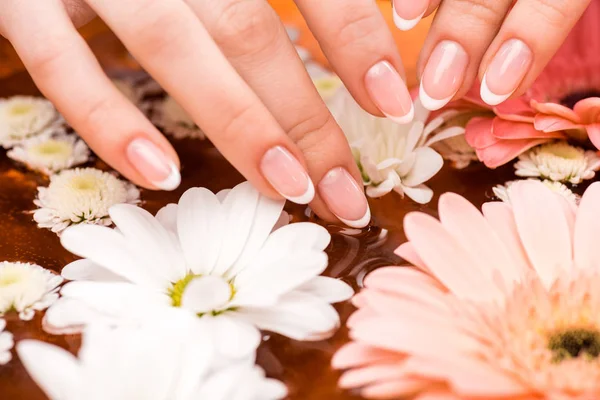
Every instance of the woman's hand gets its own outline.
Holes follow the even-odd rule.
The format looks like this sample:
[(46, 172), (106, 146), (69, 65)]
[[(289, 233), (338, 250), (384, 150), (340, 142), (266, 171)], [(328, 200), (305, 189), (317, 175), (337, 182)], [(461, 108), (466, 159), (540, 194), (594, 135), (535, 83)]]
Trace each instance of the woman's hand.
[(589, 0), (393, 0), (396, 25), (401, 29), (409, 29), (421, 19), (437, 10), (436, 16), (423, 49), (420, 62), (421, 82), (420, 97), (424, 105), (431, 110), (439, 109), (451, 100), (463, 97), (478, 77), (481, 82), (481, 98), (490, 105), (497, 105), (512, 96), (522, 94), (534, 81), (561, 45), (590, 2)]
[[(133, 104), (129, 103), (111, 83), (75, 28), (96, 14), (106, 22), (140, 63), (187, 111), (225, 157), (264, 194), (274, 198), (282, 196), (298, 203), (310, 203), (315, 212), (326, 219), (338, 219), (352, 226), (363, 227), (369, 222), (370, 214), (360, 175), (344, 136), (315, 89), (281, 22), (266, 0), (26, 0), (4, 0), (0, 12), (0, 33), (10, 40), (39, 88), (98, 155), (132, 181), (144, 187), (169, 190), (177, 187), (180, 181), (178, 157), (170, 144)], [(297, 4), (334, 68), (359, 103), (371, 113), (389, 116), (401, 121), (412, 119), (412, 103), (403, 79), (402, 63), (395, 43), (375, 2), (368, 0), (296, 0)]]

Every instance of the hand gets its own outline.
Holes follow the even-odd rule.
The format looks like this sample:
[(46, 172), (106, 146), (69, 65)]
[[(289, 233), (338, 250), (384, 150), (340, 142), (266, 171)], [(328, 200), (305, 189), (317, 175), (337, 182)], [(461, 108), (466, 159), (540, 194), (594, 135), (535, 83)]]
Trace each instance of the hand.
[(420, 97), (424, 106), (432, 110), (439, 109), (453, 99), (457, 99), (465, 95), (478, 76), (481, 83), (481, 97), (488, 104), (494, 106), (513, 96), (521, 95), (534, 81), (559, 48), (590, 2), (588, 0), (393, 0), (396, 24), (402, 29), (410, 29), (424, 16), (438, 10), (422, 52), (419, 69), (422, 78), (421, 82)]
[[(39, 88), (99, 156), (133, 182), (144, 187), (173, 190), (180, 182), (178, 157), (170, 144), (133, 104), (129, 103), (104, 74), (90, 50), (75, 28), (97, 14), (106, 22), (145, 69), (181, 104), (227, 159), (265, 195), (275, 198), (285, 197), (298, 203), (310, 203), (317, 215), (330, 220), (338, 219), (352, 226), (362, 227), (368, 224), (370, 215), (360, 176), (345, 137), (316, 91), (278, 17), (265, 0), (85, 0), (5, 0), (0, 11), (0, 33), (10, 40)], [(296, 0), (297, 4), (333, 66), (359, 103), (369, 112), (402, 120), (411, 118), (412, 102), (403, 80), (402, 64), (393, 39), (375, 3), (370, 0)]]

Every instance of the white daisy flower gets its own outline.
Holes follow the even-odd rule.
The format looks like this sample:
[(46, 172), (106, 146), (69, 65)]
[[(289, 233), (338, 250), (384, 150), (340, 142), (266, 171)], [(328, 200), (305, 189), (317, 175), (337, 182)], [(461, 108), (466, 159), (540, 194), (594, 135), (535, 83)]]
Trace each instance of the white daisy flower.
[[(570, 189), (565, 185), (560, 182), (553, 181), (549, 180), (543, 180), (542, 183), (549, 188), (554, 192), (558, 194), (562, 197), (567, 200), (570, 205), (575, 206), (579, 205), (580, 196), (576, 194)], [(510, 202), (509, 189), (514, 183), (520, 180), (507, 181), (504, 185), (498, 185), (492, 188), (494, 195), (500, 200), (504, 202)], [(529, 180), (535, 180), (534, 178)]]
[(85, 142), (75, 135), (63, 134), (59, 134), (51, 137), (37, 137), (24, 141), (7, 152), (7, 156), (12, 159), (23, 163), (29, 168), (33, 170), (38, 170), (49, 175), (53, 173), (85, 163), (89, 160), (90, 152)]
[(152, 114), (153, 123), (164, 129), (168, 133), (178, 139), (190, 138), (195, 139), (204, 139), (205, 135), (185, 110), (177, 103), (173, 97), (168, 95), (162, 100), (155, 102)]
[(554, 181), (565, 182), (573, 184), (579, 184), (584, 180), (591, 179), (595, 176), (595, 172), (600, 168), (600, 157), (595, 151), (587, 151), (581, 148), (573, 146), (563, 141), (559, 141), (538, 146), (519, 156), (519, 160), (515, 165), (517, 176), (528, 177), (540, 177)]
[(9, 148), (29, 138), (42, 135), (49, 135), (53, 133), (62, 131), (62, 119), (53, 105), (48, 101), (42, 98), (23, 96), (16, 96), (6, 99), (0, 99), (0, 147)]
[(0, 318), (0, 365), (4, 365), (11, 361), (12, 357), (11, 349), (13, 348), (14, 344), (14, 340), (13, 335), (9, 332), (5, 331), (6, 325), (6, 320)]
[(112, 174), (93, 168), (77, 168), (63, 171), (50, 177), (50, 183), (48, 187), (38, 187), (38, 197), (34, 202), (39, 208), (35, 211), (33, 217), (40, 228), (47, 228), (57, 233), (61, 232), (69, 225), (82, 223), (106, 225), (112, 224), (107, 210), (113, 205), (123, 203), (135, 204), (139, 202), (140, 192), (133, 184), (119, 179)]
[(190, 318), (180, 319), (170, 318), (168, 323), (158, 316), (152, 323), (137, 327), (121, 327), (116, 329), (98, 325), (87, 328), (82, 338), (82, 346), (77, 357), (59, 347), (35, 340), (22, 340), (17, 345), (17, 353), (32, 378), (51, 400), (129, 400), (133, 399), (156, 400), (273, 400), (285, 397), (286, 391), (285, 386), (277, 381), (265, 378), (264, 372), (258, 367), (248, 362), (232, 364), (215, 371), (214, 366), (216, 356), (208, 332), (199, 324), (190, 322)]
[(32, 320), (36, 310), (43, 310), (47, 308), (58, 299), (58, 287), (63, 281), (62, 277), (38, 265), (28, 263), (12, 262), (0, 262), (0, 317), (11, 311), (17, 311), (21, 320)]
[(330, 304), (348, 299), (353, 291), (346, 283), (333, 278), (319, 276), (326, 268), (328, 261), (324, 250), (330, 242), (330, 236), (326, 229), (313, 223), (297, 223), (285, 225), (273, 231), (276, 223), (284, 224), (280, 217), (284, 203), (262, 196), (246, 181), (233, 189), (214, 194), (205, 188), (192, 188), (183, 195), (179, 203), (166, 206), (154, 217), (142, 208), (126, 205), (113, 206), (109, 213), (118, 230), (97, 226), (83, 225), (68, 228), (60, 240), (66, 249), (86, 259), (65, 266), (62, 273), (64, 278), (76, 281), (66, 284), (61, 292), (63, 297), (46, 313), (45, 329), (53, 333), (74, 332), (81, 326), (98, 320), (117, 325), (153, 316), (158, 309), (184, 310), (209, 324), (219, 340), (219, 351), (234, 359), (256, 347), (262, 338), (257, 328), (279, 333), (297, 340), (320, 340), (331, 336), (337, 329), (340, 323), (338, 314)]
[(416, 100), (415, 104), (415, 120), (409, 124), (401, 125), (387, 118), (377, 118), (364, 111), (354, 100), (343, 86), (328, 103), (329, 108), (348, 139), (362, 173), (367, 195), (371, 197), (380, 197), (394, 190), (402, 196), (406, 195), (420, 204), (429, 203), (434, 192), (423, 184), (436, 174), (443, 166), (443, 158), (425, 142), (431, 128), (424, 126), (429, 112)]

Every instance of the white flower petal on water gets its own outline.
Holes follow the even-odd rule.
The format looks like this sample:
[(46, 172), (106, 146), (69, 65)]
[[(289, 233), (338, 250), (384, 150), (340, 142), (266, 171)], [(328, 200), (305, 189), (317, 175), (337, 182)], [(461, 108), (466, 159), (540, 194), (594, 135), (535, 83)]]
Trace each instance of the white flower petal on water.
[(13, 335), (9, 332), (5, 330), (6, 326), (6, 320), (0, 318), (0, 365), (4, 365), (12, 360), (12, 355), (11, 351), (14, 345), (14, 340)]

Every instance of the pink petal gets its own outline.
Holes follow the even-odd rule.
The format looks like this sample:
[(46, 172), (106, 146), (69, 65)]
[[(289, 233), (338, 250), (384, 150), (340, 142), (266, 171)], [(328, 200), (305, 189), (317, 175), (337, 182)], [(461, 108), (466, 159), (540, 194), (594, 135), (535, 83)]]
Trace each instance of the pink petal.
[(332, 367), (338, 369), (345, 369), (364, 365), (396, 362), (399, 363), (405, 358), (398, 353), (377, 348), (357, 342), (349, 342), (337, 351), (333, 357), (331, 363)]
[(518, 231), (527, 254), (534, 268), (547, 288), (554, 282), (564, 268), (570, 268), (572, 260), (572, 249), (571, 234), (567, 220), (564, 214), (564, 209), (553, 192), (539, 181), (518, 181), (509, 188), (512, 206)]
[(585, 192), (582, 198), (577, 211), (574, 234), (574, 259), (577, 266), (583, 268), (596, 268), (600, 263), (600, 250), (598, 246), (598, 239), (600, 236), (600, 182), (595, 182)]
[(534, 140), (523, 139), (519, 140), (503, 140), (492, 146), (482, 149), (477, 149), (476, 152), (479, 159), (489, 168), (496, 168), (503, 165), (517, 157), (524, 152), (536, 146), (544, 143), (548, 141), (548, 139), (540, 139)]
[(352, 329), (364, 323), (372, 318), (378, 314), (366, 305), (362, 306), (349, 317), (346, 323), (348, 328)]
[(565, 119), (569, 120), (575, 123), (580, 123), (581, 121), (579, 116), (574, 111), (569, 108), (559, 104), (555, 103), (542, 103), (532, 100), (531, 103), (532, 108), (539, 113), (561, 117)]
[(438, 390), (431, 392), (429, 391), (421, 394), (413, 400), (464, 400), (464, 399), (450, 392), (446, 391), (439, 391)]
[(484, 272), (491, 279), (499, 272), (503, 277), (505, 282), (519, 281), (520, 273), (511, 263), (508, 251), (493, 230), (491, 226), (475, 206), (463, 197), (453, 193), (445, 193), (439, 199), (439, 213), (441, 222), (444, 227), (470, 255), (478, 264), (480, 271)]
[(571, 121), (558, 116), (542, 114), (537, 114), (534, 121), (534, 126), (537, 130), (545, 132), (553, 132), (563, 130), (572, 129), (576, 129), (582, 126)]
[(600, 98), (596, 97), (592, 97), (581, 100), (575, 104), (573, 111), (580, 117), (581, 121), (585, 124), (590, 124), (600, 122), (599, 118), (600, 116)]
[(497, 289), (490, 280), (486, 278), (480, 270), (481, 266), (473, 258), (443, 227), (439, 221), (426, 214), (413, 212), (407, 215), (404, 222), (405, 233), (415, 248), (420, 257), (424, 260), (434, 276), (440, 280), (448, 289), (459, 297), (481, 300), (493, 298), (498, 294)]
[(526, 139), (530, 140), (535, 139), (545, 139), (564, 138), (566, 135), (556, 132), (546, 132), (538, 130), (530, 123), (516, 122), (504, 120), (500, 118), (495, 118), (493, 122), (492, 132), (493, 136), (499, 139), (513, 140)]
[(414, 249), (414, 246), (409, 242), (405, 242), (398, 247), (395, 251), (395, 254), (407, 261), (416, 267), (420, 269), (428, 272), (429, 271), (423, 261), (418, 255)]
[(342, 375), (338, 383), (340, 387), (344, 389), (361, 387), (373, 383), (379, 382), (394, 381), (403, 378), (406, 373), (401, 364), (397, 365), (387, 365), (375, 365), (349, 370)]
[(488, 110), (493, 109), (489, 105), (482, 100), (480, 96), (480, 84), (474, 84), (471, 88), (463, 97), (464, 100), (473, 104), (481, 108)]
[[(425, 273), (414, 268), (393, 266), (387, 267), (379, 268), (367, 275), (365, 279), (365, 285), (369, 288), (373, 288), (396, 293), (397, 284), (401, 282), (410, 282), (410, 284), (434, 288), (444, 292), (448, 290), (435, 279), (431, 277), (429, 273)], [(410, 242), (405, 243), (409, 244)]]
[(397, 313), (403, 313), (408, 308), (417, 307), (422, 308), (424, 313), (429, 313), (433, 315), (446, 313), (449, 310), (446, 304), (446, 300), (441, 292), (427, 288), (413, 288), (409, 285), (402, 285), (406, 290), (406, 294), (401, 296), (376, 290), (368, 290), (364, 291), (366, 301), (371, 308), (377, 311), (377, 315), (388, 315), (393, 319)]
[(498, 139), (493, 136), (492, 131), (493, 118), (476, 117), (471, 119), (465, 128), (465, 138), (469, 145), (476, 149), (486, 148), (495, 144), (498, 143)]
[(586, 126), (586, 130), (591, 142), (592, 142), (597, 149), (600, 149), (600, 124), (592, 124)]
[(511, 257), (511, 262), (506, 268), (514, 268), (520, 276), (524, 275), (526, 271), (530, 270), (531, 266), (517, 230), (517, 228), (513, 213), (509, 205), (503, 202), (489, 202), (482, 205), (483, 214), (505, 246)]
[(387, 382), (373, 384), (361, 390), (361, 395), (368, 398), (383, 399), (397, 399), (420, 391), (431, 384), (430, 380), (414, 377), (405, 377)]
[(530, 102), (524, 97), (517, 97), (519, 98), (510, 99), (500, 104), (493, 109), (496, 115), (505, 120), (521, 122), (533, 122), (534, 112), (530, 105)]

